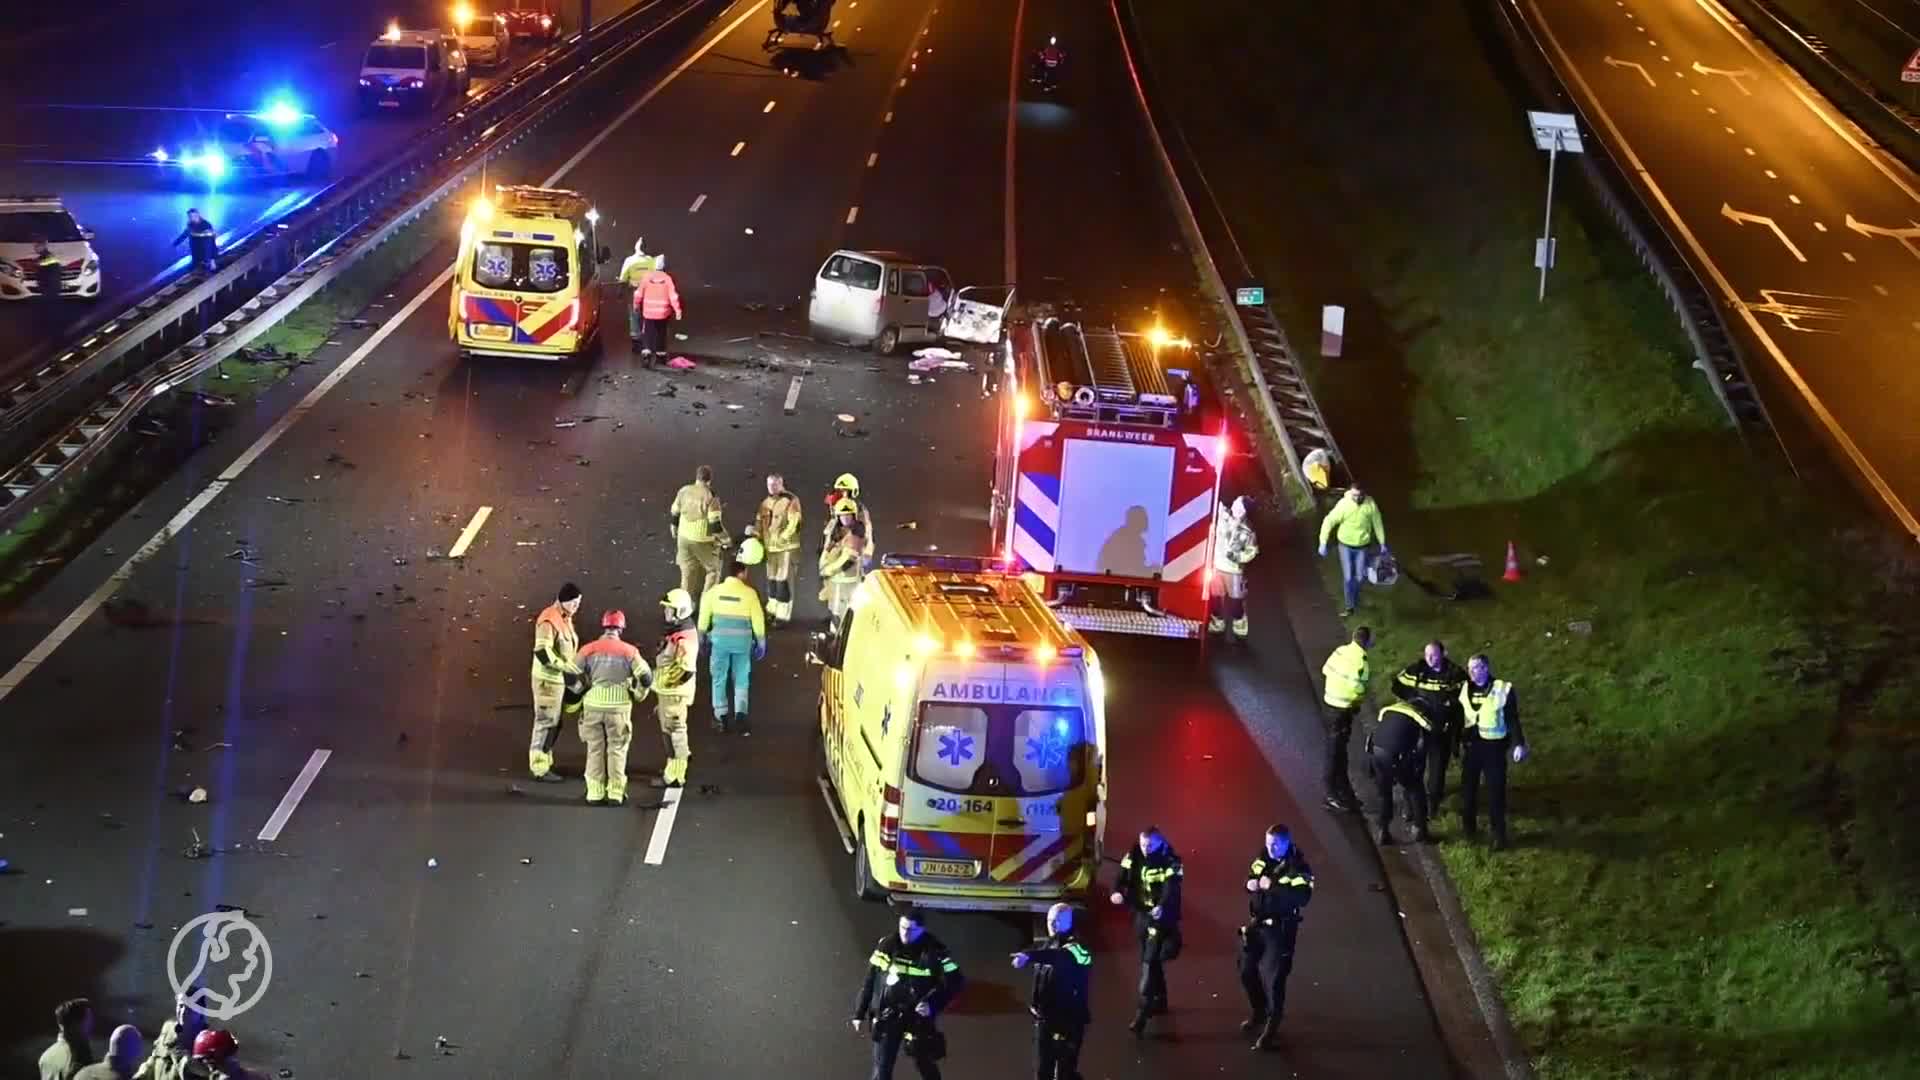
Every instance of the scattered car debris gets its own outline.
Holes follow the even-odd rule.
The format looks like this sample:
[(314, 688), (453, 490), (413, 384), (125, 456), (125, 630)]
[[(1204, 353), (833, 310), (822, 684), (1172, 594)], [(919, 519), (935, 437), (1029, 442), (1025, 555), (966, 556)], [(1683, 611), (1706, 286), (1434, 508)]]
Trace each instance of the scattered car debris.
[(438, 863), (437, 858), (430, 857), (426, 863), (427, 867), (431, 869), (437, 868), (439, 864)]
[(208, 801), (208, 793), (204, 787), (194, 787), (187, 797), (187, 801), (192, 804), (202, 804)]
[(89, 913), (89, 909), (84, 907), (70, 907), (67, 913), (70, 917), (87, 917)]
[(265, 496), (267, 501), (282, 504), (293, 504), (305, 502), (305, 498), (295, 497), (288, 497), (272, 495)]
[(692, 370), (696, 368), (695, 362), (683, 356), (676, 356), (668, 359), (666, 367), (676, 370)]
[(395, 556), (392, 560), (392, 564), (397, 567), (403, 567), (409, 564), (406, 558), (399, 556)]
[(910, 531), (917, 530), (919, 527), (917, 520), (908, 520), (898, 524), (896, 528), (900, 530)]

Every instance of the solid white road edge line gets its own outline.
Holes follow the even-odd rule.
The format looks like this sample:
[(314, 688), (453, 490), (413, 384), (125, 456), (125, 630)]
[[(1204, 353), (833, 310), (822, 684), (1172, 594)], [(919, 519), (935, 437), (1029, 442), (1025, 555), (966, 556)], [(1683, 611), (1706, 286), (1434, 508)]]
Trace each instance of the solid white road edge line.
[(670, 787), (663, 791), (663, 805), (656, 815), (653, 829), (644, 858), (645, 863), (651, 865), (662, 865), (684, 788)]
[[(28, 653), (0, 677), (0, 701), (4, 701), (131, 577), (134, 569), (157, 553), (278, 440), (424, 304), (450, 281), (455, 269), (449, 266), (365, 341), (232, 464), (176, 514)], [(541, 184), (549, 187), (557, 183), (642, 107), (769, 2), (758, 0), (662, 79)]]
[(479, 508), (447, 554), (447, 559), (458, 559), (464, 556), (471, 543), (492, 512), (492, 507), (483, 505)]
[(324, 765), (331, 757), (331, 749), (317, 749), (312, 752), (307, 762), (285, 795), (256, 838), (261, 841), (272, 841), (276, 840)]

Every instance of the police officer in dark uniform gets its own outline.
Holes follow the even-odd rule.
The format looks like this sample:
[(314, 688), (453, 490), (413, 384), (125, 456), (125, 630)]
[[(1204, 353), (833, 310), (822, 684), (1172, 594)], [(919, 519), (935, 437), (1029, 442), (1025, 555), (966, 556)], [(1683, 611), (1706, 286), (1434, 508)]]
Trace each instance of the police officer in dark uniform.
[(872, 954), (854, 1006), (851, 1024), (856, 1033), (870, 1020), (874, 1047), (871, 1080), (891, 1080), (896, 1062), (903, 1050), (915, 1063), (923, 1080), (940, 1080), (938, 1061), (945, 1057), (945, 1037), (937, 1028), (937, 1016), (964, 985), (964, 977), (945, 945), (925, 929), (920, 913), (907, 909), (900, 914), (897, 931), (881, 939)]
[(1093, 953), (1073, 934), (1074, 910), (1068, 903), (1057, 903), (1047, 912), (1048, 939), (1013, 955), (1012, 964), (1017, 969), (1032, 965), (1036, 968), (1029, 1012), (1035, 1017), (1036, 1076), (1041, 1080), (1081, 1080), (1077, 1065), (1086, 1027), (1090, 1022), (1090, 972)]
[(1425, 784), (1429, 816), (1438, 816), (1446, 791), (1447, 768), (1458, 744), (1464, 715), (1458, 697), (1467, 680), (1467, 672), (1448, 657), (1443, 641), (1436, 639), (1425, 644), (1422, 657), (1410, 664), (1396, 676), (1391, 689), (1396, 697), (1419, 707), (1432, 726), (1427, 741)]
[(1127, 905), (1132, 911), (1135, 931), (1140, 945), (1140, 973), (1137, 1011), (1128, 1029), (1138, 1036), (1143, 1033), (1149, 1016), (1166, 1014), (1168, 1007), (1163, 962), (1174, 957), (1180, 949), (1179, 928), (1183, 867), (1180, 859), (1157, 827), (1151, 826), (1141, 832), (1136, 843), (1122, 859), (1110, 899), (1114, 905)]
[(1379, 802), (1378, 837), (1382, 846), (1394, 843), (1389, 825), (1393, 816), (1393, 789), (1397, 784), (1404, 789), (1409, 810), (1408, 819), (1415, 831), (1415, 839), (1423, 844), (1432, 840), (1427, 828), (1428, 810), (1423, 784), (1422, 767), (1433, 725), (1419, 705), (1397, 700), (1381, 710), (1376, 727), (1366, 741), (1369, 769)]
[[(1260, 1031), (1252, 1047), (1257, 1051), (1274, 1047), (1285, 1004), (1286, 983), (1291, 972), (1298, 930), (1304, 908), (1312, 897), (1314, 876), (1303, 852), (1293, 844), (1288, 826), (1276, 823), (1267, 830), (1261, 853), (1252, 861), (1245, 886), (1249, 896), (1250, 921), (1241, 928), (1242, 946), (1240, 976), (1250, 1004), (1250, 1018), (1241, 1025), (1243, 1033)], [(1262, 962), (1272, 964), (1271, 979), (1262, 979)]]

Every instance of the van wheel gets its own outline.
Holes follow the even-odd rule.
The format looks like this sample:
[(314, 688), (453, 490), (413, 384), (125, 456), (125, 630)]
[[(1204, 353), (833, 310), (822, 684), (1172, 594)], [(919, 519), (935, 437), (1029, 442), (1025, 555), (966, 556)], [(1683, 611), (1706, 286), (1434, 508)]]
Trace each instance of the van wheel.
[(859, 830), (854, 857), (854, 890), (856, 898), (865, 901), (877, 901), (884, 898), (884, 894), (875, 886), (871, 875), (865, 840), (864, 819), (859, 822)]
[(879, 336), (875, 339), (873, 347), (876, 353), (883, 355), (894, 355), (900, 345), (900, 332), (897, 326), (888, 326), (882, 330)]
[(322, 150), (316, 150), (311, 153), (307, 163), (306, 174), (308, 179), (317, 181), (325, 179), (329, 173), (331, 165), (330, 158), (327, 152)]

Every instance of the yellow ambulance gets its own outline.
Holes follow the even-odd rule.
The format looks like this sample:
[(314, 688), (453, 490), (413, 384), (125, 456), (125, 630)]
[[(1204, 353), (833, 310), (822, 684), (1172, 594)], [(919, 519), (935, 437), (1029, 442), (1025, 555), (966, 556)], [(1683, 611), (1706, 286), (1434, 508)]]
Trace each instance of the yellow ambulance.
[(889, 555), (859, 586), (847, 612), (831, 633), (815, 634), (813, 658), (822, 665), (820, 786), (852, 859), (852, 889), (864, 899), (896, 898), (935, 908), (1038, 911), (1061, 899), (1081, 897), (1092, 885), (1099, 863), (1106, 814), (1104, 685), (1097, 655), (1078, 633), (1057, 619), (1021, 577), (992, 559)]
[(450, 304), (449, 331), (463, 358), (476, 354), (519, 356), (575, 357), (588, 351), (598, 338), (602, 316), (596, 269), (611, 257), (609, 249), (596, 243), (595, 230), (599, 215), (585, 196), (568, 190), (502, 185), (492, 197), (475, 199), (462, 226)]

